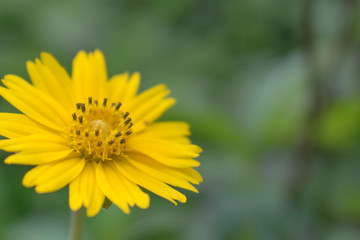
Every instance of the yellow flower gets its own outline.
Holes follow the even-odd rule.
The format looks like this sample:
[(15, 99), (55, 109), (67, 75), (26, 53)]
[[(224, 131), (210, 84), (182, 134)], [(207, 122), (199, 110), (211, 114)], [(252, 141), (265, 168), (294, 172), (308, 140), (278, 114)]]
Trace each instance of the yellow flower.
[(8, 139), (0, 141), (0, 149), (15, 153), (4, 160), (8, 164), (34, 165), (35, 167), (25, 174), (22, 182), (25, 187), (35, 187), (36, 193), (50, 193), (69, 185), (69, 206), (74, 212), (83, 206), (87, 209), (87, 216), (97, 215), (107, 198), (126, 213), (130, 212), (129, 207), (136, 205), (140, 208), (146, 209), (149, 205), (149, 195), (141, 189), (146, 189), (174, 203), (186, 201), (186, 196), (169, 186), (170, 185), (197, 192), (196, 188), (190, 184), (199, 184), (202, 180), (201, 176), (193, 167), (199, 166), (199, 162), (195, 160), (202, 148), (191, 144), (188, 138), (190, 134), (189, 127), (185, 122), (155, 122), (165, 111), (175, 103), (174, 99), (168, 97), (169, 91), (162, 83), (137, 95), (140, 78), (138, 72), (131, 75), (126, 73), (113, 76), (108, 82), (104, 57), (98, 49), (92, 53), (79, 52), (73, 61), (71, 78), (51, 54), (41, 53), (41, 59), (26, 63), (32, 85), (16, 75), (6, 75), (2, 81), (6, 88), (0, 86), (0, 95), (24, 114), (0, 113), (0, 134)]

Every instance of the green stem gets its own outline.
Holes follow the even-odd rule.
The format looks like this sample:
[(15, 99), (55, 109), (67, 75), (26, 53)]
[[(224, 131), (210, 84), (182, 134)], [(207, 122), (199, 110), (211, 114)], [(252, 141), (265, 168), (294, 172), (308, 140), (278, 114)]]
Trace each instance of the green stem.
[(84, 212), (84, 208), (82, 208), (75, 212), (71, 211), (71, 215), (70, 224), (71, 224), (70, 229), (70, 240), (81, 240), (83, 230)]

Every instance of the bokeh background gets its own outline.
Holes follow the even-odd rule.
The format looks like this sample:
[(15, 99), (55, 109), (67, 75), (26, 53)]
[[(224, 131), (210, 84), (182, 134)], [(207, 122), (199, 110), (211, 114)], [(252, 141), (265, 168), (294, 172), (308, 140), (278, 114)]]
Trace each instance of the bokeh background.
[[(176, 206), (152, 194), (149, 210), (132, 209), (131, 215), (125, 215), (115, 206), (86, 221), (85, 239), (93, 240), (142, 239), (204, 239), (208, 240), (229, 239), (249, 240), (256, 239), (318, 239), (343, 240), (360, 239), (360, 149), (360, 23), (359, 0), (273, 0), (269, 1), (251, 0), (188, 0), (120, 1), (112, 0), (54, 1), (36, 0), (32, 1), (0, 0), (0, 76), (11, 73), (28, 79), (25, 66), (26, 61), (38, 57), (41, 51), (50, 51), (71, 73), (71, 62), (78, 50), (101, 49), (106, 57), (109, 75), (127, 71), (140, 71), (142, 75), (142, 90), (159, 83), (167, 83), (178, 103), (161, 119), (184, 120), (192, 124), (193, 142), (203, 147), (204, 151), (199, 160), (204, 182), (199, 186), (200, 194), (186, 192), (189, 202)], [(68, 235), (69, 215), (66, 189), (51, 194), (39, 195), (21, 185), (22, 176), (31, 167), (21, 166), (10, 166), (0, 163), (0, 240), (66, 239)], [(0, 104), (1, 111), (17, 111), (1, 99)], [(1, 152), (1, 160), (7, 153)]]

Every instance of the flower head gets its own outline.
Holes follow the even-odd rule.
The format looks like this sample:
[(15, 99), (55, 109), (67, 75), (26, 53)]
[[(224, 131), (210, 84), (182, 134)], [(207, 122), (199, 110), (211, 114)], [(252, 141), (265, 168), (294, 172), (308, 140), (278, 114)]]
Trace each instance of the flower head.
[(41, 59), (27, 62), (27, 68), (32, 84), (14, 75), (6, 75), (2, 81), (5, 87), (0, 87), (0, 94), (23, 114), (0, 113), (0, 134), (8, 139), (0, 141), (0, 149), (15, 153), (4, 159), (7, 164), (32, 165), (36, 166), (25, 174), (23, 181), (24, 187), (35, 187), (36, 193), (50, 193), (69, 185), (69, 205), (73, 212), (84, 206), (88, 216), (94, 216), (99, 212), (105, 201), (110, 200), (126, 213), (130, 212), (129, 208), (135, 205), (144, 209), (148, 208), (150, 199), (148, 194), (142, 188), (154, 193), (172, 202), (186, 202), (186, 196), (168, 185), (198, 192), (192, 184), (199, 184), (202, 180), (201, 175), (192, 168), (200, 165), (195, 159), (202, 149), (190, 143), (188, 136), (190, 135), (189, 126), (183, 122), (154, 122), (176, 101), (168, 96), (169, 92), (165, 85), (158, 85), (137, 95), (140, 78), (138, 72), (131, 75), (126, 73), (113, 76), (108, 82), (104, 57), (98, 49), (92, 53), (79, 52), (73, 61), (71, 77), (49, 53), (41, 53)]

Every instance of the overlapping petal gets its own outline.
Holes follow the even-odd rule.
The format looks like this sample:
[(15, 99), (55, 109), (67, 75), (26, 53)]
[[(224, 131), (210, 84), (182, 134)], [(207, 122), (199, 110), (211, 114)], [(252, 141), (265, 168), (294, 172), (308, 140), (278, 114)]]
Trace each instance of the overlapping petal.
[(96, 164), (91, 162), (86, 164), (81, 173), (70, 183), (69, 188), (69, 204), (70, 208), (74, 211), (79, 210), (83, 205), (87, 210), (87, 216), (91, 217), (96, 215), (100, 210), (104, 202), (105, 196), (98, 186), (98, 182), (96, 178), (96, 174), (95, 170), (96, 168)]
[(175, 103), (175, 99), (166, 97), (170, 94), (170, 92), (165, 85), (159, 85), (145, 91), (137, 96), (131, 100), (127, 106), (129, 111), (131, 112), (131, 116), (134, 122), (134, 131), (138, 132), (144, 129), (148, 125), (154, 121), (158, 118), (169, 108)]
[[(133, 153), (128, 156), (129, 157), (128, 161), (135, 167), (139, 170), (146, 173), (152, 177), (159, 180), (176, 187), (178, 187), (189, 190), (195, 192), (199, 192), (196, 188), (190, 184), (186, 178), (184, 178), (183, 174), (179, 173), (177, 168), (169, 167), (163, 164), (158, 163), (149, 157), (145, 155)], [(200, 182), (196, 182), (197, 185)]]
[(176, 205), (178, 201), (183, 203), (186, 202), (186, 196), (183, 194), (172, 188), (166, 184), (164, 182), (152, 177), (146, 173), (136, 168), (132, 165), (125, 159), (120, 160), (122, 161), (114, 161), (114, 164), (117, 168), (121, 174), (122, 174), (131, 181), (166, 199), (172, 202)]
[(36, 88), (22, 79), (16, 76), (12, 75), (6, 75), (2, 81), (7, 88), (0, 87), (0, 94), (9, 102), (33, 120), (39, 122), (39, 123), (55, 130), (60, 131), (66, 126), (69, 117), (67, 111), (55, 100), (52, 97)]
[(108, 96), (107, 81), (107, 74), (104, 56), (98, 49), (93, 53), (86, 54), (84, 51), (80, 51), (75, 58), (73, 62), (73, 68), (72, 77), (74, 90), (75, 100), (77, 102), (82, 102), (86, 101), (89, 96), (95, 99), (102, 99)]
[(114, 203), (126, 213), (130, 213), (129, 206), (134, 206), (134, 204), (142, 208), (147, 208), (149, 205), (149, 197), (146, 193), (142, 192), (137, 185), (125, 178), (121, 172), (115, 167), (117, 163), (110, 161), (108, 162), (98, 164), (96, 171), (97, 180), (101, 189), (110, 200)]
[(67, 150), (44, 151), (40, 152), (26, 151), (22, 151), (19, 153), (13, 154), (7, 157), (4, 161), (7, 164), (11, 164), (32, 165), (36, 165), (43, 164), (62, 159), (66, 158), (73, 153), (73, 149), (65, 149)]
[(110, 78), (108, 85), (109, 96), (112, 101), (122, 101), (128, 84), (129, 74), (128, 72), (122, 74), (118, 74)]
[(50, 95), (64, 106), (65, 109), (70, 110), (72, 106), (71, 82), (70, 78), (67, 73), (50, 54), (46, 53), (42, 53), (41, 56), (42, 62), (38, 59), (35, 60), (35, 62), (27, 61), (27, 69), (31, 80), (35, 87)]
[(116, 102), (120, 102), (123, 104), (123, 108), (129, 110), (128, 103), (132, 101), (135, 98), (138, 91), (139, 86), (140, 82), (140, 74), (136, 72), (131, 75), (130, 76), (127, 72), (125, 73), (116, 75), (111, 78), (108, 84), (109, 97), (111, 101)]
[(79, 158), (71, 158), (69, 159), (61, 160), (54, 162), (39, 165), (26, 173), (24, 177), (22, 182), (25, 187), (35, 187), (35, 191), (38, 193), (47, 193), (56, 191), (66, 186), (77, 177), (85, 166), (85, 159)]
[(184, 122), (158, 122), (149, 125), (146, 127), (146, 131), (141, 132), (141, 136), (143, 137), (161, 139), (173, 141), (177, 143), (184, 144), (189, 144), (191, 143), (188, 137), (190, 134), (190, 128), (188, 124)]
[(0, 113), (0, 135), (1, 135), (7, 138), (16, 138), (25, 136), (38, 133), (44, 133), (49, 132), (49, 128), (48, 130), (44, 125), (41, 125), (34, 121), (28, 117), (22, 114), (8, 113)]
[(17, 138), (2, 140), (0, 142), (0, 149), (10, 152), (27, 151), (37, 152), (50, 151), (57, 151), (66, 150), (70, 149), (68, 143), (64, 137), (55, 134), (47, 133), (38, 133), (40, 134), (35, 134)]
[(197, 158), (202, 150), (201, 148), (195, 145), (187, 144), (183, 144), (175, 142), (162, 139), (151, 138), (140, 136), (134, 136), (131, 142), (128, 144), (129, 152), (138, 152), (148, 156), (161, 163), (171, 167), (177, 167), (181, 168), (190, 167), (196, 167), (200, 165), (200, 163), (192, 158)]

